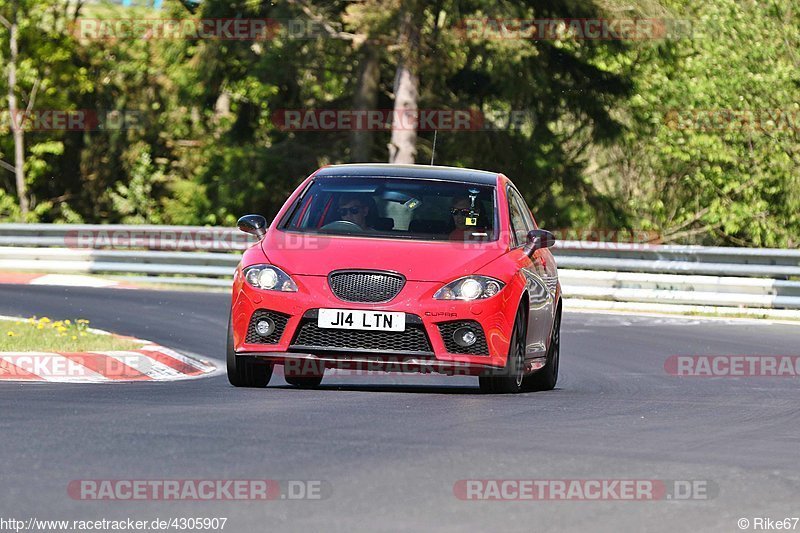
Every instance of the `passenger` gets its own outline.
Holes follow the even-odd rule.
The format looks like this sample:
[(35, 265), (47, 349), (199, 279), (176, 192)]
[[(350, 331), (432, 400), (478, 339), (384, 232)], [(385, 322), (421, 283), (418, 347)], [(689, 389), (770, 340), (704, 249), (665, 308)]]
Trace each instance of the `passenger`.
[(482, 206), (479, 200), (475, 198), (474, 209), (471, 208), (472, 204), (472, 200), (466, 196), (457, 196), (453, 198), (450, 211), (454, 228), (450, 234), (449, 240), (469, 240), (483, 236), (485, 224), (483, 218)]

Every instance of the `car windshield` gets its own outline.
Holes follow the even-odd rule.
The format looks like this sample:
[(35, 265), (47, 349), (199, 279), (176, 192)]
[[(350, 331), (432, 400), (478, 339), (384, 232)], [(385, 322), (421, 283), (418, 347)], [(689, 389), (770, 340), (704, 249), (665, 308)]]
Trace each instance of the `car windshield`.
[(489, 241), (496, 239), (495, 224), (495, 187), (468, 183), (401, 178), (369, 177), (317, 178), (295, 203), (279, 225), (287, 231), (341, 235), (361, 235), (373, 237), (427, 240), (466, 240)]

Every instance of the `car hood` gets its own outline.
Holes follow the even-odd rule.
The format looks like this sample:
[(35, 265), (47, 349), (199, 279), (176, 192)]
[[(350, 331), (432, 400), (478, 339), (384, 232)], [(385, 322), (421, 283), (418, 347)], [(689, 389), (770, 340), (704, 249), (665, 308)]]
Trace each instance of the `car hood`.
[(386, 270), (401, 273), (410, 281), (444, 282), (458, 277), (475, 273), (482, 267), (502, 255), (505, 251), (499, 241), (484, 243), (439, 242), (357, 237), (327, 236), (300, 234), (273, 230), (268, 232), (260, 244), (269, 262), (285, 270), (290, 274), (320, 276), (326, 276), (332, 271), (346, 269)]

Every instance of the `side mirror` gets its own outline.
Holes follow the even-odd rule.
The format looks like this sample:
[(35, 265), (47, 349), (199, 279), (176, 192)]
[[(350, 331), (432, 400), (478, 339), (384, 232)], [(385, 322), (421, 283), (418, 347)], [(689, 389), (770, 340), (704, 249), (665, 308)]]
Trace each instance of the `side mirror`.
[(265, 235), (268, 226), (266, 218), (260, 215), (251, 214), (240, 217), (237, 224), (238, 229), (246, 233), (251, 234), (261, 239)]
[(537, 250), (551, 247), (555, 244), (556, 238), (551, 232), (541, 229), (531, 230), (527, 235), (527, 242), (525, 248), (526, 253), (529, 255)]

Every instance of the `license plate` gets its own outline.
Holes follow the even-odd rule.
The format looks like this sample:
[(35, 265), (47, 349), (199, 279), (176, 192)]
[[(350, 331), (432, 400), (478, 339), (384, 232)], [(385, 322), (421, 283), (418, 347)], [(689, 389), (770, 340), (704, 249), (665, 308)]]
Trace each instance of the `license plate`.
[(405, 331), (405, 312), (391, 312), (335, 309), (320, 309), (318, 315), (318, 327), (328, 329), (342, 329), (388, 331), (394, 331), (401, 332)]

